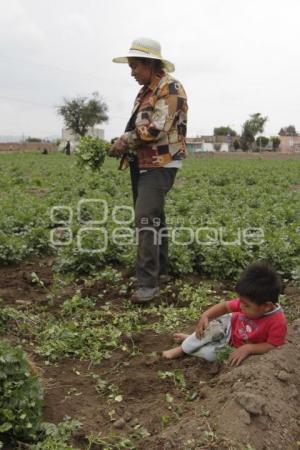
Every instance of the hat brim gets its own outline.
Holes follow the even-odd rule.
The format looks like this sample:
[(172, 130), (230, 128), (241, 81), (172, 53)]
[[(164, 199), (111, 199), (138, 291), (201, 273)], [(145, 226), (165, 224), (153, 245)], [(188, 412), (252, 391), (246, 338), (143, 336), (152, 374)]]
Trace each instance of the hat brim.
[(147, 55), (143, 52), (132, 50), (131, 49), (130, 54), (124, 56), (118, 57), (113, 58), (112, 61), (116, 63), (129, 63), (128, 58), (143, 58), (150, 59), (161, 60), (166, 71), (170, 73), (175, 71), (175, 67), (173, 63), (165, 59), (160, 58), (153, 55)]

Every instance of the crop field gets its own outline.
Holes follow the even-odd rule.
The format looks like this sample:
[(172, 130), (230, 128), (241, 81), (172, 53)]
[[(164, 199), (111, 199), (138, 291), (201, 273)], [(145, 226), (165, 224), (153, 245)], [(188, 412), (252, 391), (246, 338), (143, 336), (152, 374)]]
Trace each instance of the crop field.
[[(13, 346), (20, 345), (30, 358), (33, 369), (43, 385), (43, 418), (46, 433), (34, 443), (22, 439), (10, 440), (8, 426), (1, 429), (1, 417), (7, 413), (0, 408), (0, 442), (3, 431), (3, 449), (57, 450), (172, 449), (292, 450), (299, 448), (300, 434), (299, 398), (300, 262), (300, 159), (268, 160), (261, 158), (188, 158), (168, 196), (166, 208), (169, 229), (171, 282), (161, 287), (161, 296), (146, 307), (136, 306), (129, 301), (134, 288), (133, 282), (136, 241), (133, 225), (132, 203), (128, 172), (117, 171), (117, 161), (107, 160), (99, 172), (95, 173), (77, 168), (74, 158), (58, 154), (16, 153), (0, 154), (0, 337)], [(173, 345), (171, 336), (174, 331), (191, 331), (202, 311), (217, 302), (234, 298), (234, 287), (238, 274), (248, 263), (262, 259), (270, 261), (282, 276), (285, 288), (280, 300), (291, 326), (289, 344), (265, 356), (251, 357), (238, 368), (229, 367), (221, 354), (219, 363), (210, 364), (193, 357), (167, 362), (160, 357), (161, 351)], [(252, 385), (258, 386), (260, 394), (264, 391), (268, 407), (252, 414), (232, 400), (230, 392), (239, 388), (244, 380), (249, 394)]]

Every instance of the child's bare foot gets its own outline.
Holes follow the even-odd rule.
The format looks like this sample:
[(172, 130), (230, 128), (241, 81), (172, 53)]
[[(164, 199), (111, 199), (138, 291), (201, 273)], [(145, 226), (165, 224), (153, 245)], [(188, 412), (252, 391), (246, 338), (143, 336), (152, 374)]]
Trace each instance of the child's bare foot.
[(180, 343), (184, 341), (188, 336), (188, 334), (180, 333), (174, 333), (173, 336), (173, 340), (176, 342)]
[(178, 347), (168, 350), (162, 352), (162, 356), (167, 359), (174, 359), (179, 357), (183, 355), (184, 353), (180, 345), (179, 347)]

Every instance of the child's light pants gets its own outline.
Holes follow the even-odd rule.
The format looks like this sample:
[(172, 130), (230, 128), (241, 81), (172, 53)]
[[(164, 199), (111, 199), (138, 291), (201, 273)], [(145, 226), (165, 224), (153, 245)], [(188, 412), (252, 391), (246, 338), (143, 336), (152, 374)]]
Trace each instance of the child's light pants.
[(182, 348), (184, 352), (190, 355), (199, 357), (203, 358), (208, 361), (212, 362), (216, 360), (217, 356), (217, 350), (222, 348), (229, 342), (231, 333), (231, 314), (227, 314), (222, 316), (215, 320), (209, 322), (208, 326), (204, 333), (204, 336), (200, 339), (197, 338), (195, 332), (187, 337), (182, 343)]

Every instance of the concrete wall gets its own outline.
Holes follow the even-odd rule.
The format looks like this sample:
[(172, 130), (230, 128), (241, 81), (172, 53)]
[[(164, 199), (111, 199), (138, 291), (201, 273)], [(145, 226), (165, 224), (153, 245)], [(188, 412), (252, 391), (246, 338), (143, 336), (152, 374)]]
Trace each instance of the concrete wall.
[[(63, 140), (65, 144), (67, 140), (68, 140), (74, 144), (75, 144), (77, 139), (76, 138), (73, 134), (72, 131), (66, 128), (63, 128), (62, 131), (62, 142)], [(104, 139), (104, 130), (99, 128), (93, 127), (91, 129), (91, 126), (88, 130), (87, 135), (89, 136), (96, 137), (102, 139)]]
[(279, 151), (284, 153), (293, 152), (300, 152), (300, 136), (279, 136), (281, 142), (280, 144)]
[(55, 151), (57, 150), (57, 146), (55, 144), (51, 143), (38, 142), (35, 142), (31, 143), (0, 143), (0, 152), (4, 152), (25, 151), (41, 151), (45, 149), (49, 151)]

